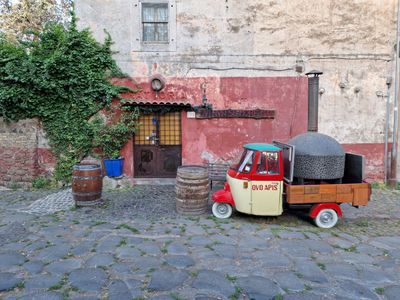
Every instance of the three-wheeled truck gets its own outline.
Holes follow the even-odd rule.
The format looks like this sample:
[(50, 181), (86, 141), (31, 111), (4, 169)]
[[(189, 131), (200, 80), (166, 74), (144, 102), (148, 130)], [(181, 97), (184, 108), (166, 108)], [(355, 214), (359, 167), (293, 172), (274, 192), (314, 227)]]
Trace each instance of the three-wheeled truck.
[(330, 228), (336, 225), (338, 218), (342, 216), (341, 203), (349, 203), (355, 207), (367, 205), (371, 194), (371, 185), (363, 181), (361, 176), (354, 175), (354, 164), (360, 157), (346, 154), (345, 178), (338, 181), (321, 180), (312, 182), (294, 182), (293, 177), (295, 147), (277, 142), (273, 144), (248, 144), (244, 145), (244, 151), (238, 164), (231, 166), (227, 173), (227, 181), (224, 185), (224, 189), (215, 192), (212, 196), (213, 203), (212, 212), (216, 218), (227, 218), (231, 216), (233, 208), (242, 213), (263, 216), (278, 216), (282, 214), (284, 209), (298, 208), (309, 209), (309, 215), (319, 228)]

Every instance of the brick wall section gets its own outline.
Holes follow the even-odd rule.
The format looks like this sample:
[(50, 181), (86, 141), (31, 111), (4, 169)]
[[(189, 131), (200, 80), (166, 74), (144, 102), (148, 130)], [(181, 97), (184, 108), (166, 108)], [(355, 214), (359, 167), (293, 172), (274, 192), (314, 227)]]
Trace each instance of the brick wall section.
[(38, 134), (39, 122), (35, 119), (30, 119), (24, 120), (14, 123), (7, 123), (0, 119), (0, 185), (9, 187), (17, 184), (24, 187), (30, 187), (33, 179), (39, 174), (38, 157)]

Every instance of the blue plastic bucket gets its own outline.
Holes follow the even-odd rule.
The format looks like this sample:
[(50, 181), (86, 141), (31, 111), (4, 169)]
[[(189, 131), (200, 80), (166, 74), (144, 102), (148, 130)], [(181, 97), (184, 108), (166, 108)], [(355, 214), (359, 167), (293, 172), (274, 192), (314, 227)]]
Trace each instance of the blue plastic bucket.
[(110, 177), (117, 177), (121, 176), (123, 172), (123, 168), (124, 160), (123, 158), (118, 158), (120, 159), (104, 159), (104, 164), (106, 171), (107, 176)]

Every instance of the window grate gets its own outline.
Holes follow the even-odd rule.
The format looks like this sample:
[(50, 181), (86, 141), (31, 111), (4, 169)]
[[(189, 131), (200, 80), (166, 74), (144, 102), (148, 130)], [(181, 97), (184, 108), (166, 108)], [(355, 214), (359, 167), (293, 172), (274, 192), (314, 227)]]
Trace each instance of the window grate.
[(135, 135), (135, 145), (181, 145), (181, 125), (180, 112), (171, 112), (169, 113), (161, 114), (157, 114), (143, 115), (139, 117), (139, 128)]
[(160, 136), (160, 145), (181, 145), (181, 131), (180, 112), (173, 112), (171, 113), (167, 113), (160, 116), (160, 124), (159, 128)]
[(152, 141), (151, 137), (156, 135), (156, 126), (153, 122), (153, 115), (141, 115), (138, 120), (140, 125), (135, 135), (135, 144), (142, 145), (152, 145)]

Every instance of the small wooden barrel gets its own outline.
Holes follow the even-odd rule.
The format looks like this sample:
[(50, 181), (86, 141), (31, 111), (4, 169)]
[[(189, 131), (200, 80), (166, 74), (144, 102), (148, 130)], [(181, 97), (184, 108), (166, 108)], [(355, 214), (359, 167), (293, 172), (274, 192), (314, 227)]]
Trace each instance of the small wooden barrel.
[(176, 196), (176, 207), (178, 212), (187, 215), (198, 215), (206, 212), (207, 208), (209, 192), (210, 188), (208, 171), (206, 167), (198, 166), (189, 166), (182, 166), (178, 168), (175, 188)]
[(72, 182), (72, 192), (75, 203), (78, 206), (90, 206), (98, 204), (101, 202), (102, 188), (102, 176), (101, 167), (96, 164), (78, 164), (73, 167)]

